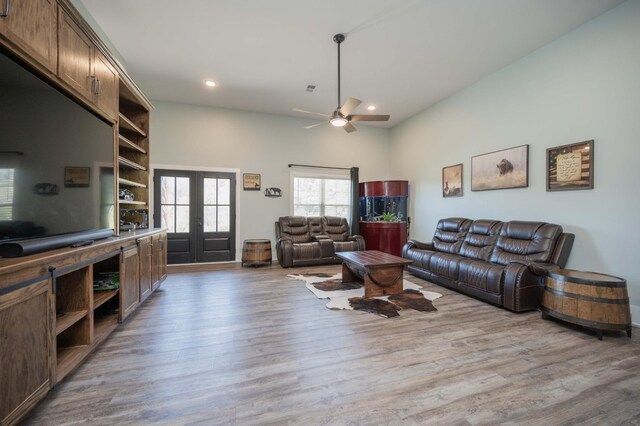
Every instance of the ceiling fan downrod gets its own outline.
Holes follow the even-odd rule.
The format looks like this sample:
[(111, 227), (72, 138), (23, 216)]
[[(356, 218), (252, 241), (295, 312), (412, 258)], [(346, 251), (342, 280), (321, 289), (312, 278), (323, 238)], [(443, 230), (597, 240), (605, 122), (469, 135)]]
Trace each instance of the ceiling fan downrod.
[(334, 35), (333, 39), (338, 45), (338, 105), (337, 109), (339, 112), (341, 105), (341, 76), (340, 51), (340, 47), (341, 43), (345, 40), (345, 38), (344, 34), (339, 33), (339, 34)]

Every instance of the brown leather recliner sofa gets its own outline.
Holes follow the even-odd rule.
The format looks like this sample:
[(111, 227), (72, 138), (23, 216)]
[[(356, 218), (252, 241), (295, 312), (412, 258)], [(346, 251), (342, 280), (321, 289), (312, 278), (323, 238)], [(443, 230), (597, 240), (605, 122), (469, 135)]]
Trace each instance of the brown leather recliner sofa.
[(276, 252), (279, 263), (282, 267), (302, 266), (341, 263), (341, 259), (335, 256), (335, 252), (365, 250), (364, 238), (359, 235), (350, 236), (348, 223), (345, 218), (328, 216), (318, 217), (285, 216), (280, 218), (275, 224), (276, 240)]
[(574, 235), (563, 231), (562, 226), (540, 222), (481, 220), (473, 220), (462, 218), (448, 218), (439, 221), (431, 244), (411, 240), (403, 248), (402, 256), (415, 262), (406, 268), (411, 273), (427, 280), (517, 312), (537, 309), (541, 305), (543, 290), (542, 278), (548, 271), (565, 267), (574, 241)]

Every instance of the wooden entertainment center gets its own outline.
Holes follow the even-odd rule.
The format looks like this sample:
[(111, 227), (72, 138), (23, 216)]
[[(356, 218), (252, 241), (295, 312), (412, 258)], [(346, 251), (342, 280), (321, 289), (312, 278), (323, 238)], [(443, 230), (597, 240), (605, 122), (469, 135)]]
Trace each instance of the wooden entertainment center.
[[(149, 118), (152, 105), (105, 45), (68, 0), (26, 0), (9, 2), (0, 0), (0, 51), (10, 56), (61, 92), (67, 95), (112, 126), (114, 157), (114, 210), (115, 236), (82, 247), (57, 249), (18, 258), (0, 259), (0, 425), (17, 424), (58, 383), (72, 371), (166, 279), (167, 233), (161, 229), (119, 230), (120, 210), (138, 211), (150, 219)], [(117, 273), (118, 289), (94, 291), (94, 280), (102, 273)], [(129, 189), (134, 199), (119, 199), (119, 189)]]

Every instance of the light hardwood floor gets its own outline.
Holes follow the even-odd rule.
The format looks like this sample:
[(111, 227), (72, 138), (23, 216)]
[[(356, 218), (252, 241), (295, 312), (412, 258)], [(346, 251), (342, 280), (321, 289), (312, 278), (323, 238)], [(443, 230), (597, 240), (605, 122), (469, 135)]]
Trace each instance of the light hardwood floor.
[(287, 279), (286, 274), (308, 271), (339, 272), (340, 266), (286, 269), (277, 266), (254, 269), (232, 264), (211, 272), (173, 274), (90, 358), (51, 393), (32, 414), (26, 424), (205, 424), (490, 424), (503, 423), (544, 425), (559, 424), (640, 424), (640, 330), (629, 340), (624, 333), (608, 333), (602, 341), (578, 328), (540, 319), (540, 312), (514, 314), (405, 274), (408, 279), (445, 295), (434, 302), (438, 313), (403, 312), (400, 318), (386, 319), (362, 312), (329, 310), (298, 281)]

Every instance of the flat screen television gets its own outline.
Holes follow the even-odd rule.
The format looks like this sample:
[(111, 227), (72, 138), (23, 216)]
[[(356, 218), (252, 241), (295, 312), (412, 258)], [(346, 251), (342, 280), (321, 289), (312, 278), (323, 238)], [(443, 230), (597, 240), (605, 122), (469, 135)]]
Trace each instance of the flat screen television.
[(69, 235), (91, 230), (110, 230), (113, 235), (115, 217), (114, 194), (114, 139), (112, 126), (61, 93), (0, 51), (0, 257), (14, 257), (2, 253), (1, 246), (8, 246), (7, 242), (13, 242)]

